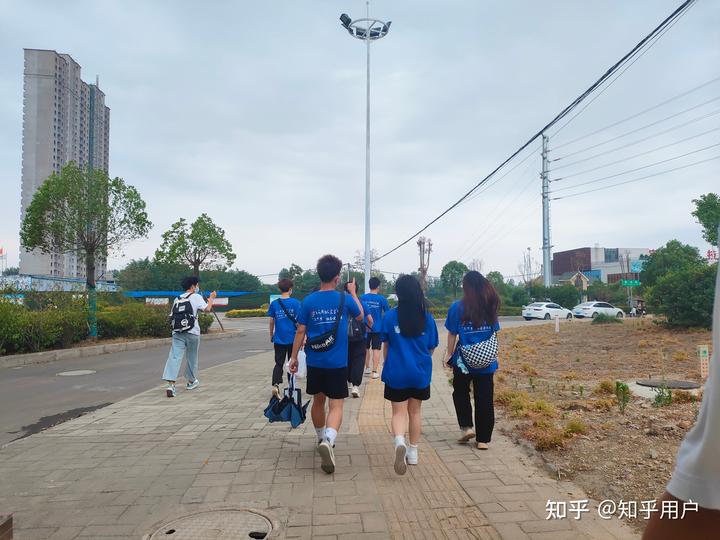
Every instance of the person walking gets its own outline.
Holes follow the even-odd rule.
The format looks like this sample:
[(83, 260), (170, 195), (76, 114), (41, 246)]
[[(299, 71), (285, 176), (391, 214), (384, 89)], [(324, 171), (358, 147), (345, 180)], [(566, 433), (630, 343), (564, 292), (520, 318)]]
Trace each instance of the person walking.
[(390, 309), (387, 299), (380, 294), (380, 280), (376, 277), (371, 277), (369, 281), (370, 292), (362, 295), (360, 299), (367, 304), (370, 310), (374, 323), (371, 327), (366, 339), (367, 355), (365, 363), (366, 368), (365, 373), (369, 375), (372, 364), (372, 378), (377, 380), (378, 376), (381, 347), (380, 333), (383, 315)]
[[(363, 369), (365, 365), (366, 351), (366, 341), (367, 329), (372, 327), (374, 321), (369, 307), (365, 302), (361, 300), (361, 305), (363, 310), (364, 318), (362, 322), (352, 319), (348, 322), (348, 382), (351, 386), (351, 394), (353, 398), (359, 398), (359, 388), (362, 382), (363, 374)], [(344, 290), (349, 293), (348, 286), (351, 282), (346, 282), (344, 286)]]
[[(453, 303), (449, 309), (445, 323), (448, 334), (446, 357), (446, 364), (453, 368), (453, 401), (461, 433), (459, 442), (467, 442), (474, 438), (478, 449), (487, 450), (490, 442), (494, 426), (493, 383), (493, 376), (498, 367), (497, 357), (485, 369), (472, 369), (465, 366), (459, 351), (460, 347), (481, 343), (489, 339), (500, 330), (498, 319), (499, 297), (493, 286), (483, 275), (476, 271), (469, 271), (463, 278), (463, 299)], [(472, 382), (475, 410), (475, 424), (473, 429), (473, 413), (469, 395)]]
[(280, 398), (280, 385), (283, 381), (284, 363), (290, 358), (297, 324), (297, 319), (301, 305), (299, 301), (291, 297), (294, 284), (292, 280), (283, 277), (278, 283), (278, 287), (281, 293), (281, 298), (274, 300), (268, 308), (270, 339), (274, 346), (275, 363), (272, 374), (272, 394), (276, 397)]
[[(434, 318), (427, 310), (423, 291), (417, 279), (409, 274), (398, 278), (396, 285), (396, 293), (398, 297), (398, 306), (385, 314), (381, 328), (381, 338), (383, 342), (384, 365), (381, 379), (385, 383), (384, 396), (392, 404), (392, 418), (391, 423), (394, 440), (394, 471), (401, 476), (406, 473), (408, 464), (418, 465), (418, 444), (421, 433), (421, 403), (430, 398), (430, 389), (432, 370), (432, 353), (438, 345), (438, 332)], [(404, 436), (409, 431), (409, 442)]]
[[(342, 423), (344, 399), (348, 397), (348, 319), (364, 320), (360, 301), (357, 296), (355, 280), (348, 284), (348, 293), (337, 291), (342, 267), (342, 261), (333, 255), (325, 255), (319, 259), (316, 269), (321, 282), (320, 289), (306, 297), (301, 305), (289, 368), (291, 373), (296, 373), (298, 368), (298, 352), (304, 343), (307, 364), (306, 393), (314, 396), (310, 415), (317, 434), (322, 470), (331, 475), (335, 470), (334, 448), (338, 431)], [(326, 416), (325, 405), (329, 401), (329, 411)]]
[(186, 357), (185, 377), (187, 381), (186, 390), (192, 390), (198, 387), (201, 381), (197, 378), (198, 368), (198, 354), (200, 339), (199, 311), (210, 312), (217, 293), (213, 291), (206, 302), (200, 293), (199, 279), (193, 276), (182, 279), (181, 286), (186, 291), (175, 299), (170, 315), (173, 330), (172, 335), (172, 344), (162, 377), (167, 383), (166, 393), (167, 397), (176, 397), (176, 389), (175, 385), (184, 357)]

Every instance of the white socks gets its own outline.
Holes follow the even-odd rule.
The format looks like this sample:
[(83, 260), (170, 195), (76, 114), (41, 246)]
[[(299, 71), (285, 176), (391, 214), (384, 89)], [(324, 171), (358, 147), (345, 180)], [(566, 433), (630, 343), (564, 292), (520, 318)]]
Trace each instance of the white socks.
[(324, 426), (320, 428), (315, 428), (316, 433), (318, 441), (322, 441), (325, 437), (325, 428)]
[(324, 437), (328, 442), (331, 446), (334, 446), (337, 435), (337, 430), (336, 430), (332, 428), (326, 428), (324, 433)]
[(395, 435), (394, 442), (396, 447), (402, 445), (407, 446), (405, 441), (405, 437), (401, 435), (397, 435), (396, 437)]

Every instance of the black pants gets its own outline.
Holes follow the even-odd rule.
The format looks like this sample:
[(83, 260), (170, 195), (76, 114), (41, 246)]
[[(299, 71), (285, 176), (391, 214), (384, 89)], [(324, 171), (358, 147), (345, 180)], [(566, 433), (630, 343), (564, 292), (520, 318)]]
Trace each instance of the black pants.
[(460, 428), (473, 427), (473, 416), (469, 393), (472, 381), (475, 407), (475, 429), (477, 442), (490, 443), (495, 419), (494, 415), (493, 396), (494, 387), (493, 382), (493, 374), (479, 375), (464, 374), (458, 369), (454, 367), (453, 389), (453, 400)]
[(272, 385), (279, 385), (283, 383), (284, 375), (284, 364), (287, 359), (289, 359), (291, 354), (293, 345), (292, 344), (288, 345), (274, 344), (275, 356), (275, 364), (272, 375)]
[(366, 345), (364, 340), (358, 341), (348, 341), (348, 382), (356, 386), (360, 386), (362, 381), (365, 362), (366, 350)]

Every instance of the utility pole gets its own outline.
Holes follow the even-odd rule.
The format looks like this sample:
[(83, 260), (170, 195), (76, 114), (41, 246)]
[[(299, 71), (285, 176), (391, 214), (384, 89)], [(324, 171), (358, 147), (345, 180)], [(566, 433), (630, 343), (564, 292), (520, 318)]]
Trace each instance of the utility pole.
[(550, 218), (549, 183), (548, 172), (548, 138), (543, 132), (542, 137), (542, 170), (541, 174), (542, 182), (542, 203), (543, 225), (543, 275), (544, 285), (547, 289), (551, 286), (552, 280), (551, 255), (552, 246), (551, 245)]
[(424, 292), (427, 292), (427, 276), (429, 265), (430, 255), (432, 251), (432, 241), (424, 237), (420, 237), (417, 242), (419, 248), (420, 264), (418, 271), (419, 271), (420, 281), (421, 286)]

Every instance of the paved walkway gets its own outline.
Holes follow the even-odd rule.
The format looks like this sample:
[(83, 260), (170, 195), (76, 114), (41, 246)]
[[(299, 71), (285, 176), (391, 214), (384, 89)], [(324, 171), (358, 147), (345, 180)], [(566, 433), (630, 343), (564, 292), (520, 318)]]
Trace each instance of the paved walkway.
[(290, 431), (288, 425), (267, 423), (261, 413), (267, 402), (272, 355), (265, 353), (201, 372), (202, 385), (191, 393), (180, 389), (176, 399), (167, 399), (159, 387), (0, 449), (0, 513), (11, 511), (15, 513), (15, 534), (17, 539), (140, 538), (168, 520), (206, 509), (236, 507), (256, 509), (271, 517), (278, 526), (277, 538), (334, 539), (401, 539), (428, 538), (530, 539), (633, 538), (637, 536), (616, 520), (603, 521), (589, 513), (580, 520), (546, 521), (545, 501), (584, 499), (582, 492), (568, 482), (556, 482), (535, 467), (508, 439), (496, 433), (490, 451), (482, 452), (454, 442), (457, 432), (448, 381), (437, 360), (431, 399), (424, 407), (424, 437), (420, 445), (420, 466), (410, 468), (404, 477), (395, 476), (392, 467), (392, 439), (389, 434), (389, 408), (382, 398), (382, 384), (375, 380), (363, 385), (363, 399), (349, 399), (336, 451), (338, 470), (333, 476), (320, 471), (313, 428), (309, 420), (301, 429)]

